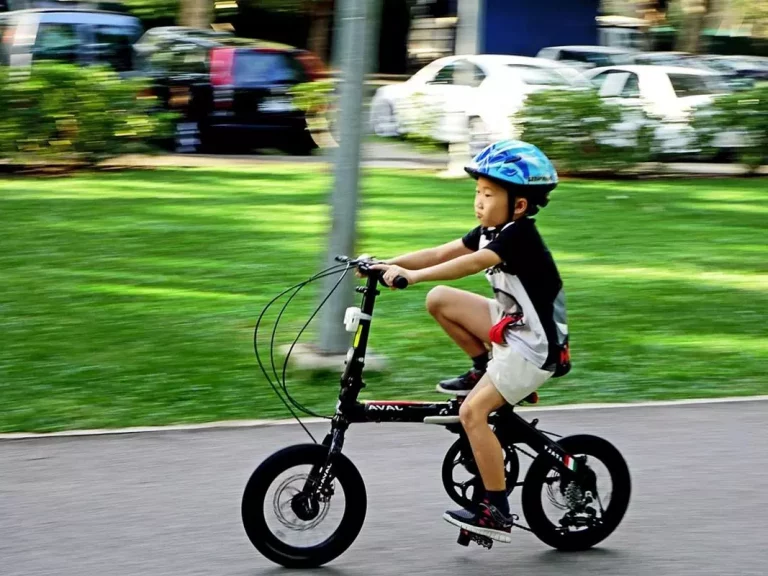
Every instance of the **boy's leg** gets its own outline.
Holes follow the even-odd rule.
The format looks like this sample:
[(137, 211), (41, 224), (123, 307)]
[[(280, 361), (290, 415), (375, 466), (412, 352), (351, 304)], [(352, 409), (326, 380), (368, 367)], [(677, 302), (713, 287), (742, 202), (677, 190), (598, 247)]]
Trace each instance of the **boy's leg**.
[(507, 497), (502, 448), (487, 422), (490, 413), (507, 403), (514, 405), (535, 390), (552, 377), (552, 373), (541, 369), (526, 360), (520, 353), (508, 347), (494, 345), (494, 357), (489, 364), (487, 373), (462, 404), (460, 410), (460, 419), (471, 446), (486, 493), (477, 513), (466, 510), (449, 511), (443, 516), (447, 521), (471, 531), (506, 542), (511, 541), (509, 535), (512, 524)]
[(442, 381), (437, 386), (438, 391), (458, 395), (467, 395), (484, 374), (488, 360), (488, 353), (485, 345), (489, 342), (489, 332), (492, 326), (492, 319), (489, 307), (489, 300), (476, 294), (446, 286), (437, 286), (430, 291), (426, 300), (426, 308), (451, 338), (473, 361), (473, 368), (458, 377)]
[(490, 414), (504, 405), (506, 401), (493, 384), (488, 375), (485, 375), (461, 405), (459, 412), (460, 420), (469, 440), (482, 479), (486, 490), (492, 492), (505, 491), (506, 485), (502, 448), (497, 438), (488, 424), (488, 418)]
[(446, 511), (444, 517), (447, 521), (473, 532), (504, 541), (512, 541), (509, 537), (512, 523), (509, 513), (502, 447), (488, 424), (488, 415), (504, 405), (506, 401), (486, 374), (461, 405), (460, 412), (461, 422), (469, 440), (486, 492), (478, 513), (467, 510)]

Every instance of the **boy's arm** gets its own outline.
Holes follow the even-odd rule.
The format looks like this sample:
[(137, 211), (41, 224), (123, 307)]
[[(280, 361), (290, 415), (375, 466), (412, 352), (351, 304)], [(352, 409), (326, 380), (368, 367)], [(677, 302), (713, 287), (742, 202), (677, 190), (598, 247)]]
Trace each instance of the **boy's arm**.
[(460, 256), (446, 262), (416, 270), (406, 269), (400, 265), (380, 264), (372, 266), (373, 269), (385, 270), (384, 279), (387, 284), (392, 284), (396, 276), (400, 275), (405, 277), (411, 285), (421, 282), (459, 279), (473, 274), (501, 263), (501, 259), (497, 253), (487, 249), (481, 250)]
[(412, 283), (430, 281), (453, 280), (465, 277), (499, 264), (502, 260), (495, 252), (486, 249), (482, 249), (475, 252), (469, 253), (449, 261), (423, 269), (414, 271), (411, 274)]
[(413, 252), (390, 259), (384, 261), (385, 264), (396, 265), (409, 270), (418, 270), (437, 265), (467, 254), (471, 254), (473, 252), (466, 247), (461, 239), (456, 239), (443, 245)]

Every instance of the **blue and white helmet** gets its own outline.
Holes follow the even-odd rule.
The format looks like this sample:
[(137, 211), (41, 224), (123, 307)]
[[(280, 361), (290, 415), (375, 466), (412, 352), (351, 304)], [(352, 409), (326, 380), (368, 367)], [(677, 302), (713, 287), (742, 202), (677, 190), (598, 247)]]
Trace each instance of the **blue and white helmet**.
[(507, 139), (499, 141), (488, 146), (474, 157), (471, 163), (465, 167), (465, 171), (476, 179), (483, 176), (496, 181), (510, 191), (519, 196), (545, 197), (546, 193), (554, 189), (558, 183), (558, 176), (555, 168), (546, 155), (537, 146), (518, 140)]

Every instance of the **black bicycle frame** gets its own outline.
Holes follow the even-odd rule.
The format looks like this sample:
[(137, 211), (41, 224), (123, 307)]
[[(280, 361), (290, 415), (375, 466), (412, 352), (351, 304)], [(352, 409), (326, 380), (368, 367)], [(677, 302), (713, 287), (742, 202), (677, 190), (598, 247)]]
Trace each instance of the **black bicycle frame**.
[[(365, 386), (362, 376), (376, 297), (380, 294), (378, 287), (381, 276), (380, 271), (362, 268), (367, 274), (366, 286), (357, 286), (356, 291), (363, 294), (361, 306), (362, 316), (351, 347), (348, 352), (346, 366), (340, 382), (341, 387), (335, 414), (332, 420), (331, 431), (322, 443), (329, 447), (329, 464), (335, 454), (341, 451), (345, 432), (349, 424), (370, 422), (379, 423), (395, 422), (404, 423), (422, 423), (426, 417), (443, 416), (458, 416), (461, 399), (454, 399), (444, 402), (420, 401), (390, 401), (374, 400), (358, 401), (358, 395)], [(512, 405), (506, 405), (490, 416), (489, 421), (500, 441), (505, 445), (524, 443), (537, 452), (547, 454), (564, 475), (578, 473), (578, 467), (565, 451), (544, 433), (536, 428), (538, 419), (530, 423), (515, 413)], [(450, 421), (443, 425), (452, 432), (462, 434), (461, 423)], [(327, 464), (323, 476), (329, 471)]]

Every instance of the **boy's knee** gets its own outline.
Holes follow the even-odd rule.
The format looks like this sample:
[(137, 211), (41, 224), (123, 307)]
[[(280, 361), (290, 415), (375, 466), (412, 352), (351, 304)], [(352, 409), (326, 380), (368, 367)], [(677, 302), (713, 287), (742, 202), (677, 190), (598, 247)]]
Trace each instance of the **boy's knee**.
[(459, 413), (460, 422), (465, 429), (473, 427), (483, 423), (484, 416), (481, 410), (474, 406), (472, 402), (465, 402), (460, 406)]
[(426, 299), (426, 307), (431, 316), (437, 314), (447, 301), (447, 296), (450, 291), (448, 287), (440, 285), (431, 289), (428, 293)]

